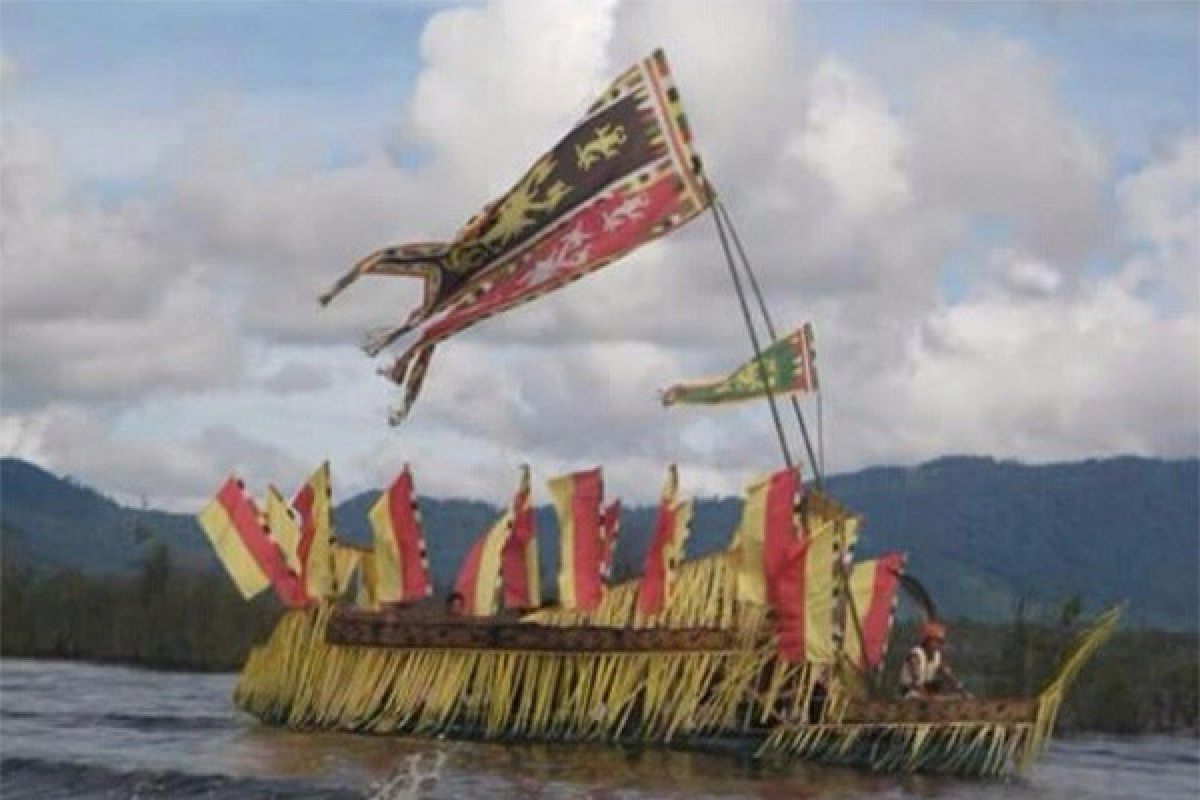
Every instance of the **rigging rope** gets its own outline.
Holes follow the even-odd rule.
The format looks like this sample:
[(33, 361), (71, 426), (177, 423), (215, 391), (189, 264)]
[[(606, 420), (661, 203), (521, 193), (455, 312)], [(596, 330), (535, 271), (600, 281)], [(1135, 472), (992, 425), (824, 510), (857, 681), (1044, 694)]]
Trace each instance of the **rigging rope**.
[(762, 358), (762, 350), (732, 253), (725, 228), (718, 210), (719, 204), (716, 199), (716, 193), (710, 184), (710, 206), (721, 244), (751, 341), (760, 378), (765, 389), (778, 439), (786, 466), (791, 469), (795, 466), (785, 436), (774, 393), (771, 387)]
[[(748, 278), (767, 329), (772, 341), (778, 338), (777, 333), (757, 280), (744, 250), (729, 212), (721, 202), (714, 198), (714, 212), (723, 218), (740, 259), (742, 267)], [(823, 485), (823, 471), (818, 463), (797, 397), (793, 395), (790, 399), (803, 439), (808, 457), (818, 489)]]

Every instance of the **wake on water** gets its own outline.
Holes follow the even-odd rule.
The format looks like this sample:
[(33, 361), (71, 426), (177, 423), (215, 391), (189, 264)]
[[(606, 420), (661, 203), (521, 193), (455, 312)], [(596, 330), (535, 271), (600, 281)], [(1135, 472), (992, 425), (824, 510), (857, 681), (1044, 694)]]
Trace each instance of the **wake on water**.
[(264, 726), (232, 709), (230, 697), (235, 676), (178, 674), (81, 664), (0, 660), (0, 794), (5, 798), (331, 798), (382, 800), (476, 797), (571, 798), (832, 798), (906, 798), (935, 796), (949, 800), (991, 800), (1014, 797), (1032, 800), (1106, 800), (1188, 798), (1200, 797), (1200, 765), (1195, 738), (1090, 738), (1055, 743), (1028, 780), (980, 783), (906, 776), (877, 776), (801, 765), (775, 770), (725, 756), (648, 749), (626, 750), (594, 745), (517, 745), (457, 742), (409, 737), (293, 732)]

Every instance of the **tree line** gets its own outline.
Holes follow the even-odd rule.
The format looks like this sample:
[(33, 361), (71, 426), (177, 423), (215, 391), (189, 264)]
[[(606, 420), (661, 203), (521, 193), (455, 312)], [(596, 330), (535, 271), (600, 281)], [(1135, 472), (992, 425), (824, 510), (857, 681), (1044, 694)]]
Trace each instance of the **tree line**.
[[(252, 647), (266, 639), (282, 612), (268, 592), (247, 604), (222, 574), (178, 568), (165, 544), (149, 539), (138, 572), (125, 575), (89, 575), (71, 569), (51, 572), (20, 565), (16, 559), (5, 558), (0, 585), (0, 655), (134, 664), (154, 668), (203, 671), (239, 670)], [(1200, 732), (1200, 644), (1196, 635), (1149, 630), (1120, 630), (1081, 673), (1060, 712), (1059, 731), (1146, 732)], [(1019, 602), (1009, 624), (959, 621), (950, 624), (948, 659), (973, 693), (983, 696), (1029, 696), (1036, 694), (1081, 625), (1079, 600), (1071, 599), (1050, 617), (1045, 610), (1033, 615)], [(895, 628), (879, 692), (894, 692), (900, 662), (917, 637), (915, 623), (901, 623)]]

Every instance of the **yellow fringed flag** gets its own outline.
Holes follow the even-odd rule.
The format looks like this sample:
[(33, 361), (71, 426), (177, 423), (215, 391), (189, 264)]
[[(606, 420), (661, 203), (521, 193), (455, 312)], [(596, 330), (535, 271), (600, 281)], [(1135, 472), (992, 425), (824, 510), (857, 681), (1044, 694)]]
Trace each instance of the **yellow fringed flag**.
[(830, 663), (836, 660), (834, 640), (834, 614), (838, 592), (838, 560), (840, 556), (839, 544), (832, 526), (827, 526), (806, 536), (802, 543), (803, 556), (799, 563), (803, 584), (803, 604), (801, 616), (802, 623), (800, 641), (803, 646), (803, 656), (794, 660), (818, 663)]
[(512, 531), (504, 545), (502, 555), (502, 570), (504, 606), (511, 609), (525, 609), (537, 607), (541, 601), (540, 572), (534, 515), (531, 499), (530, 471), (528, 465), (522, 465), (520, 482), (511, 504)]
[(603, 598), (602, 570), (604, 555), (601, 527), (601, 506), (603, 490), (600, 468), (596, 468), (550, 479), (547, 483), (558, 517), (561, 537), (559, 585), (559, 601), (562, 608), (586, 611), (596, 611)]
[(384, 603), (412, 602), (432, 595), (432, 583), (429, 574), (426, 546), (409, 467), (405, 465), (400, 474), (381, 495), (368, 514), (373, 533), (376, 562), (378, 601)]
[(904, 555), (892, 552), (874, 560), (859, 563), (854, 566), (849, 579), (849, 594), (857, 614), (857, 623), (848, 612), (843, 623), (845, 652), (852, 665), (872, 671), (882, 665), (893, 620), (899, 579), (904, 567)]
[(306, 601), (298, 578), (288, 567), (281, 552), (269, 536), (269, 529), (253, 501), (245, 490), (244, 483), (235, 476), (230, 476), (218, 491), (215, 497), (197, 516), (200, 526), (212, 544), (219, 559), (244, 598), (250, 599), (271, 585), (281, 602), (290, 607), (302, 607)]
[(755, 479), (746, 486), (741, 519), (730, 548), (736, 552), (737, 589), (739, 598), (746, 602), (761, 605), (772, 605), (769, 582), (773, 572), (778, 572), (787, 556), (787, 547), (797, 539), (794, 509), (798, 480), (795, 470), (784, 470)]
[(454, 590), (463, 597), (464, 614), (474, 616), (490, 616), (497, 613), (501, 586), (501, 554), (505, 543), (511, 534), (512, 522), (512, 511), (506, 510), (490, 529), (473, 544), (464, 561), (455, 580)]
[(297, 513), (289, 505), (277, 488), (268, 486), (266, 498), (266, 513), (267, 523), (274, 538), (282, 551), (289, 568), (298, 575), (303, 575), (303, 568), (299, 553), (301, 534), (300, 524)]
[(315, 599), (327, 598), (335, 594), (335, 581), (332, 546), (332, 507), (330, 469), (327, 460), (318, 467), (293, 498), (292, 505), (301, 516), (301, 535), (298, 552), (303, 568), (303, 580), (308, 596)]
[(692, 500), (681, 502), (677, 500), (678, 488), (678, 475), (676, 465), (668, 466), (668, 473), (661, 493), (660, 502), (654, 533), (646, 553), (642, 576), (639, 582), (637, 603), (639, 613), (644, 616), (658, 615), (670, 602), (671, 588), (678, 566), (682, 562), (684, 546), (690, 529), (693, 507)]

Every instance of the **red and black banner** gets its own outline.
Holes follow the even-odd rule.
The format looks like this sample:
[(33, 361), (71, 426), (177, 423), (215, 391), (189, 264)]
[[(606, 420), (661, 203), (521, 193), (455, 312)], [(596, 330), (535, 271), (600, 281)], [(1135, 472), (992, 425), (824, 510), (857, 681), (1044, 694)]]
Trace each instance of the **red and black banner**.
[(692, 148), (689, 129), (663, 51), (657, 51), (619, 76), (590, 107), (585, 117), (556, 146), (539, 158), (511, 190), (472, 218), (451, 243), (415, 243), (386, 248), (364, 258), (321, 298), (324, 304), (364, 273), (422, 277), (425, 283), (424, 301), (401, 325), (373, 333), (366, 348), (373, 356), (411, 330), (416, 337), (387, 372), (406, 392), (396, 419), (402, 419), (415, 401), (437, 343), (485, 319), (561, 287), (686, 223), (707, 207), (711, 196)]

